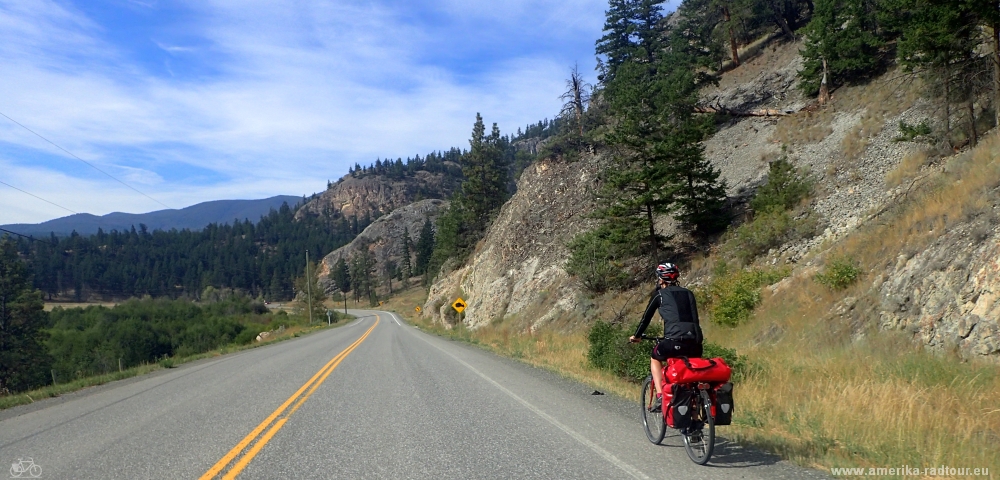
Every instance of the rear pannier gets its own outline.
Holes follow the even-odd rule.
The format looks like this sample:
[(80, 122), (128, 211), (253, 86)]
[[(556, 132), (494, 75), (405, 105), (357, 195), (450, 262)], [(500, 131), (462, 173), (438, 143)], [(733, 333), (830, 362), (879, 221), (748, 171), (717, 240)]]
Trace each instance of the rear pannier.
[(666, 414), (667, 425), (672, 428), (681, 429), (686, 428), (691, 425), (692, 411), (692, 401), (695, 390), (685, 385), (675, 384), (670, 386), (672, 394), (669, 403), (665, 405), (667, 409)]
[(733, 385), (730, 381), (716, 388), (714, 393), (713, 412), (716, 425), (730, 425), (732, 421), (732, 416), (734, 407), (733, 398)]

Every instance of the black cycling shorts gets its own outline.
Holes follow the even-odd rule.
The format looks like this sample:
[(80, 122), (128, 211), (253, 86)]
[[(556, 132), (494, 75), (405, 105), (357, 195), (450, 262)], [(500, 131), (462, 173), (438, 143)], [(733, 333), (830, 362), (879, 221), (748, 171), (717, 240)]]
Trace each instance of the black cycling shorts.
[(654, 347), (651, 354), (652, 358), (662, 362), (669, 358), (687, 357), (692, 358), (699, 358), (703, 355), (702, 343), (695, 341), (681, 341), (670, 339), (661, 339)]

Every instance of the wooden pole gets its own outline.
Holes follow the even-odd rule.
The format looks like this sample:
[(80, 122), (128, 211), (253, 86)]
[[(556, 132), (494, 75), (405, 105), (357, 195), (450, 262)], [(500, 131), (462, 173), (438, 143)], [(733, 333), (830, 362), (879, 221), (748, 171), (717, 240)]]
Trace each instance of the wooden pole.
[(308, 250), (306, 250), (306, 272), (307, 294), (307, 307), (309, 314), (309, 325), (313, 322), (312, 314), (311, 295), (311, 278), (309, 272), (309, 257)]

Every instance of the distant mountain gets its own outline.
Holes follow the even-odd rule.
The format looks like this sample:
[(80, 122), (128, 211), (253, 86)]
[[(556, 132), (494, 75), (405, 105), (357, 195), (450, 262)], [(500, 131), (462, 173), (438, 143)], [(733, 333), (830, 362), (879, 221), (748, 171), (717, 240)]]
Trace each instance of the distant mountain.
[(278, 210), (284, 202), (292, 206), (303, 199), (295, 196), (277, 196), (266, 199), (252, 200), (221, 200), (205, 202), (181, 209), (161, 210), (143, 214), (132, 214), (116, 212), (101, 216), (89, 214), (77, 214), (52, 220), (38, 224), (20, 224), (0, 225), (2, 228), (25, 235), (46, 236), (51, 232), (59, 236), (69, 235), (73, 230), (82, 235), (96, 234), (99, 227), (106, 232), (111, 230), (128, 231), (134, 226), (138, 230), (140, 224), (145, 224), (150, 231), (157, 230), (184, 229), (199, 230), (212, 223), (231, 223), (235, 220), (249, 219), (255, 223), (272, 209)]

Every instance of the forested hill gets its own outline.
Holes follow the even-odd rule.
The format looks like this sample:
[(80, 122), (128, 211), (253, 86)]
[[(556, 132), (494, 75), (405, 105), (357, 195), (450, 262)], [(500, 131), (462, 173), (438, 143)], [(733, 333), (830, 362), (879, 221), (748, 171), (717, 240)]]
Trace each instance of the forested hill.
[(149, 231), (157, 230), (184, 229), (199, 230), (213, 223), (222, 224), (245, 220), (257, 221), (270, 210), (280, 208), (283, 203), (295, 204), (301, 199), (297, 197), (285, 195), (256, 200), (219, 200), (204, 202), (181, 209), (162, 210), (143, 214), (133, 214), (116, 212), (101, 216), (86, 214), (76, 214), (37, 224), (18, 224), (4, 225), (0, 227), (25, 235), (44, 236), (54, 233), (58, 236), (65, 236), (75, 232), (82, 235), (96, 234), (100, 228), (107, 232), (113, 230), (126, 231), (133, 227), (139, 228), (142, 223)]
[(149, 231), (143, 228), (84, 236), (76, 234), (61, 238), (53, 236), (43, 241), (17, 240), (21, 255), (28, 260), (34, 275), (34, 284), (49, 298), (60, 296), (82, 300), (91, 298), (122, 299), (142, 295), (195, 298), (208, 286), (237, 288), (267, 299), (286, 299), (294, 296), (293, 281), (304, 274), (306, 249), (317, 258), (349, 242), (368, 225), (350, 223), (345, 219), (306, 215), (296, 221), (295, 208), (284, 205), (261, 218), (256, 224), (247, 220), (233, 224), (212, 224), (200, 231), (183, 230)]

